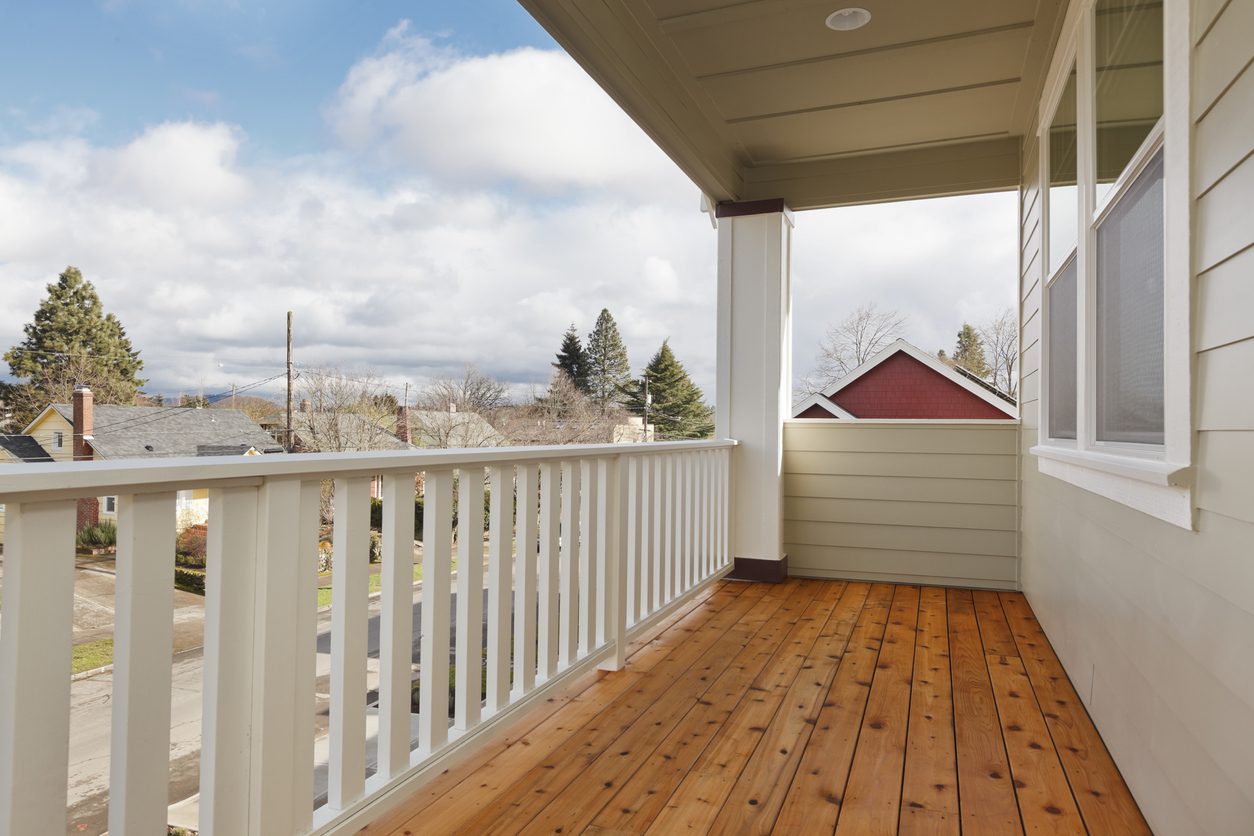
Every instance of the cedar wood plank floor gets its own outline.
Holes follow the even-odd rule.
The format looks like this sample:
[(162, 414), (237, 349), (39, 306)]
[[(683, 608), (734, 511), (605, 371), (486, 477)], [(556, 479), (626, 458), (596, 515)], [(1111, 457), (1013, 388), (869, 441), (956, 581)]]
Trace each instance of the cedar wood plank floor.
[(777, 585), (721, 582), (634, 644), (624, 671), (587, 675), (511, 726), (499, 741), (428, 783), (401, 807), (361, 832), (400, 836), (499, 833), (627, 834), (652, 833), (1014, 834), (1019, 833), (1132, 834), (1150, 831), (1022, 594), (899, 585), (793, 579)]

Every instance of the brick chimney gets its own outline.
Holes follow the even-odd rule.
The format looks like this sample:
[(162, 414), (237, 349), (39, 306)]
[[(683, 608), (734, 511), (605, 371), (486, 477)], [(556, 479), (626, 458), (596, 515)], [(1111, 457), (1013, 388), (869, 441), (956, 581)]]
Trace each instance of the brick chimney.
[(73, 394), (72, 414), (73, 432), (73, 457), (75, 461), (90, 461), (93, 457), (89, 442), (94, 432), (93, 395), (89, 387), (82, 385), (76, 385)]
[(410, 422), (410, 414), (408, 405), (404, 405), (397, 408), (396, 433), (397, 437), (406, 443), (412, 443), (412, 432)]
[[(73, 461), (89, 461), (93, 459), (90, 440), (94, 432), (93, 394), (87, 385), (76, 385), (73, 393), (72, 408), (73, 440)], [(79, 500), (77, 504), (77, 527), (79, 531), (99, 523), (99, 500), (93, 497)]]
[(299, 412), (304, 413), (310, 412), (311, 404), (308, 399), (302, 399), (299, 403)]

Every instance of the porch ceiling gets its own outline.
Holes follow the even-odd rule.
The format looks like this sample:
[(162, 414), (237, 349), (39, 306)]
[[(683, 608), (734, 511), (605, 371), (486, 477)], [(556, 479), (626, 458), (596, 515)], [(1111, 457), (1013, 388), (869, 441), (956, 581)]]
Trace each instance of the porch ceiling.
[[(1065, 6), (1060, 0), (950, 0), (694, 0), (521, 0), (522, 4), (709, 196), (719, 201), (783, 197), (794, 209), (1015, 187), (1019, 183), (1018, 138), (1026, 133)], [(825, 27), (826, 16), (850, 4), (870, 10), (871, 23), (856, 31), (838, 32)]]

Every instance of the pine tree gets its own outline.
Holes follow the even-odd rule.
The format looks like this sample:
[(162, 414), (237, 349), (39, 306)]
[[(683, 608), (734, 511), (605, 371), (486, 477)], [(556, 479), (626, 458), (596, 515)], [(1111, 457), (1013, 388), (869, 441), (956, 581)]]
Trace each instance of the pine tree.
[(654, 355), (641, 377), (627, 390), (626, 405), (630, 412), (644, 416), (646, 412), (645, 384), (647, 380), (651, 403), (647, 405), (647, 423), (655, 425), (655, 437), (661, 440), (689, 439), (711, 437), (714, 428), (712, 410), (704, 403), (703, 394), (689, 376), (683, 365), (676, 357), (666, 340)]
[(982, 341), (977, 330), (965, 322), (957, 336), (957, 344), (952, 359), (953, 364), (964, 368), (981, 378), (987, 377), (990, 371), (987, 364)]
[(93, 284), (84, 280), (80, 271), (71, 266), (61, 273), (57, 282), (47, 286), (48, 294), (36, 310), (33, 321), (24, 327), (26, 339), (3, 355), (13, 376), (26, 381), (14, 388), (15, 424), (24, 425), (50, 402), (67, 402), (76, 383), (91, 386), (96, 403), (132, 404), (144, 381), (137, 376), (143, 364), (116, 315), (105, 312)]
[(588, 369), (588, 392), (590, 397), (603, 411), (620, 399), (623, 388), (630, 386), (631, 376), (627, 350), (612, 316), (607, 309), (603, 309), (597, 319), (594, 329), (589, 335), (587, 343)]
[(571, 380), (579, 391), (585, 394), (589, 393), (589, 376), (590, 368), (588, 352), (583, 346), (573, 322), (565, 333), (556, 360), (552, 365), (566, 374)]

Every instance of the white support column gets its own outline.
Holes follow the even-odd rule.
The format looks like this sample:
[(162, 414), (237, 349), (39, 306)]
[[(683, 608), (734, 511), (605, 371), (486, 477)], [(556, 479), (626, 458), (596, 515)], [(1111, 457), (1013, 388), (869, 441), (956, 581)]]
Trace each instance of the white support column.
[(791, 407), (791, 314), (790, 253), (792, 216), (779, 200), (719, 206), (718, 275), (718, 312), (716, 436), (740, 441), (732, 456), (733, 492), (729, 518), (734, 557), (758, 560), (780, 560), (784, 558), (782, 542), (782, 429)]

